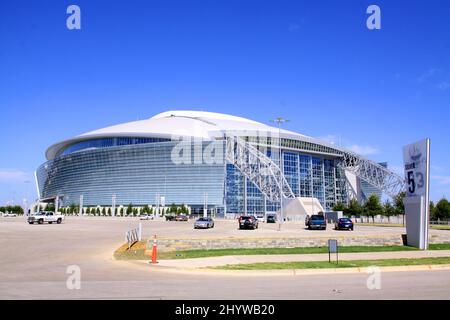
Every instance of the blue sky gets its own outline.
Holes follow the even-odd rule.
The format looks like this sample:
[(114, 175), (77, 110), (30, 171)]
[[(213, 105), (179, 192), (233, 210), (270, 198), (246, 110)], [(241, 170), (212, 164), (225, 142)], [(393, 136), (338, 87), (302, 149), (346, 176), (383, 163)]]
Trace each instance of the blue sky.
[[(22, 198), (36, 198), (33, 172), (43, 162), (45, 149), (53, 143), (84, 132), (118, 123), (146, 118), (169, 109), (191, 109), (230, 113), (263, 122), (278, 116), (291, 119), (285, 128), (309, 135), (326, 138), (351, 148), (374, 160), (387, 161), (394, 170), (401, 171), (403, 145), (427, 137), (432, 138), (432, 200), (450, 196), (450, 28), (450, 1), (263, 1), (233, 0), (213, 1), (132, 0), (122, 1), (51, 0), (28, 1), (0, 1), (0, 110), (1, 114), (0, 205), (12, 200), (22, 204)], [(67, 30), (66, 25), (66, 8), (74, 3), (81, 8), (81, 30)], [(368, 30), (366, 9), (371, 3), (381, 7), (381, 30)]]

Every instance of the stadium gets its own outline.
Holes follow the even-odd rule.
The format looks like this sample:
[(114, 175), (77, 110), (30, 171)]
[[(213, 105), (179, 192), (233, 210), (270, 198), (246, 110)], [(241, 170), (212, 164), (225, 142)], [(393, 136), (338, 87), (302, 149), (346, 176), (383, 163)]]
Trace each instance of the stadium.
[(40, 202), (56, 202), (62, 206), (76, 205), (87, 206), (126, 206), (130, 204), (138, 206), (157, 206), (167, 204), (187, 205), (194, 212), (201, 212), (206, 207), (208, 211), (220, 216), (245, 213), (260, 215), (278, 211), (282, 203), (287, 209), (294, 199), (298, 206), (316, 208), (329, 212), (337, 202), (347, 203), (352, 197), (358, 197), (358, 180), (363, 181), (388, 196), (395, 196), (403, 187), (403, 179), (390, 171), (385, 167), (345, 149), (322, 140), (236, 116), (200, 111), (168, 111), (156, 115), (149, 119), (120, 124), (86, 133), (50, 146), (46, 152), (47, 161), (36, 170), (36, 179)]

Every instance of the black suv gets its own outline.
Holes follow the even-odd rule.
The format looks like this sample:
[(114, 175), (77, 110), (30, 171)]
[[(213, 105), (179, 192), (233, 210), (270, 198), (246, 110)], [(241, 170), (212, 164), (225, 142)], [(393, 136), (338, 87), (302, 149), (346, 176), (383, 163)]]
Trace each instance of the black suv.
[(239, 220), (239, 229), (258, 229), (258, 220), (256, 217), (252, 216), (240, 216)]

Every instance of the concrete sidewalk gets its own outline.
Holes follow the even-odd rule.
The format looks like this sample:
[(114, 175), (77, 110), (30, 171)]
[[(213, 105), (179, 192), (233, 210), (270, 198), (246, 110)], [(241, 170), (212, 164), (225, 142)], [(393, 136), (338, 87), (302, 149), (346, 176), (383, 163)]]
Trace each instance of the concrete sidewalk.
[[(185, 269), (194, 269), (208, 267), (213, 267), (227, 265), (273, 262), (289, 262), (312, 261), (328, 261), (329, 257), (328, 254), (293, 254), (289, 255), (257, 255), (235, 256), (210, 257), (206, 258), (186, 259), (159, 260), (158, 266), (163, 267)], [(393, 259), (414, 259), (423, 258), (446, 257), (450, 257), (450, 250), (437, 250), (433, 251), (406, 251), (390, 252), (356, 253), (345, 253), (339, 254), (339, 260), (370, 260)], [(331, 259), (335, 259), (334, 253)]]

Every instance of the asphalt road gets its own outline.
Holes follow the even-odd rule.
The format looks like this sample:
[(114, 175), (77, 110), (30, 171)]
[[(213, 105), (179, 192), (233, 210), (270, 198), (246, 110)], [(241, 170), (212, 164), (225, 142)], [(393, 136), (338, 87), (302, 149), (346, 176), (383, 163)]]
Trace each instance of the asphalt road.
[[(121, 244), (126, 230), (136, 225), (136, 220), (119, 219), (115, 220), (95, 220), (79, 219), (70, 220), (61, 225), (28, 225), (23, 218), (0, 218), (0, 299), (209, 299), (450, 299), (450, 271), (397, 272), (381, 274), (381, 290), (369, 290), (366, 285), (369, 274), (347, 274), (300, 276), (267, 276), (255, 277), (169, 273), (159, 268), (147, 267), (137, 267), (131, 263), (114, 261), (112, 257), (113, 250)], [(66, 272), (70, 265), (79, 266), (81, 271), (81, 290), (68, 290), (66, 283), (69, 276)], [(149, 235), (157, 231), (160, 223), (145, 222), (145, 231)], [(380, 232), (402, 232), (395, 228), (375, 228)], [(372, 232), (376, 232), (368, 227), (361, 227), (361, 231)], [(169, 228), (184, 228), (168, 222)], [(223, 222), (224, 229), (228, 222)], [(170, 231), (158, 230), (163, 233)]]

